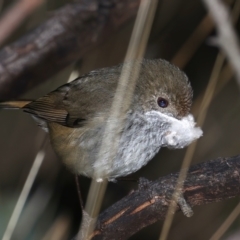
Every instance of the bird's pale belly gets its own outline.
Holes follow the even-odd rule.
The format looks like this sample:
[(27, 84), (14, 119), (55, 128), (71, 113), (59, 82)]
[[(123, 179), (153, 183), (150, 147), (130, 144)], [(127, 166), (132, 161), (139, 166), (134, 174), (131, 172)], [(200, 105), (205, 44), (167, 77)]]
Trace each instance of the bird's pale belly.
[[(125, 128), (120, 139), (119, 146), (116, 157), (111, 165), (109, 165), (107, 160), (105, 165), (102, 161), (99, 165), (96, 160), (98, 156), (101, 142), (103, 129), (99, 127), (94, 129), (86, 128), (69, 128), (53, 123), (49, 123), (49, 130), (53, 145), (56, 152), (67, 166), (75, 173), (91, 177), (94, 175), (94, 170), (104, 173), (103, 178), (108, 178), (109, 180), (113, 180), (118, 177), (125, 176), (136, 171), (149, 162), (154, 157), (161, 147), (161, 136), (163, 124), (159, 125), (159, 122), (152, 122), (145, 120), (143, 122), (132, 120)], [(67, 128), (68, 134), (66, 134), (66, 130), (61, 132), (62, 128)], [(156, 128), (156, 123), (160, 126)]]

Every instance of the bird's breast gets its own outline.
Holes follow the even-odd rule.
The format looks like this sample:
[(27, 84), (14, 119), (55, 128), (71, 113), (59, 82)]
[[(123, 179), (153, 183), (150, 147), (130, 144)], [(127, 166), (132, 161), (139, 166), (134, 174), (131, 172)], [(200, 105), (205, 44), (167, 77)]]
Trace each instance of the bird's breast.
[[(113, 180), (118, 177), (125, 176), (136, 171), (149, 162), (156, 154), (159, 150), (161, 146), (163, 132), (166, 127), (164, 124), (157, 119), (153, 120), (142, 116), (135, 115), (127, 118), (119, 139), (117, 153), (111, 165), (107, 164), (98, 163), (99, 151), (101, 146), (103, 134), (106, 126), (102, 124), (80, 128), (70, 128), (62, 126), (58, 124), (52, 123), (49, 124), (49, 130), (53, 146), (58, 155), (62, 158), (63, 162), (76, 173), (85, 175), (92, 178), (95, 170), (96, 170), (105, 174), (102, 178), (106, 178)], [(106, 157), (110, 155), (107, 152)], [(101, 157), (104, 162), (104, 156)]]

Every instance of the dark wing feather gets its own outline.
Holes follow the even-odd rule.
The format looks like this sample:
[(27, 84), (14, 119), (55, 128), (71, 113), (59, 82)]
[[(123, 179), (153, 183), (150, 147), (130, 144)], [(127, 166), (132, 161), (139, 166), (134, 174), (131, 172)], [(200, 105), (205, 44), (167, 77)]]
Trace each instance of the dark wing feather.
[(24, 106), (23, 110), (35, 116), (48, 122), (55, 122), (68, 127), (80, 127), (84, 125), (87, 120), (93, 118), (98, 115), (109, 109), (112, 99), (114, 95), (119, 74), (119, 68), (110, 71), (105, 69), (101, 69), (90, 73), (60, 87), (54, 91)]
[(52, 101), (51, 96), (52, 95), (47, 95), (45, 96), (40, 98), (26, 105), (23, 109), (24, 111), (29, 113), (32, 114), (38, 118), (51, 122), (55, 122), (60, 124), (62, 125), (66, 125), (66, 119), (68, 115), (68, 113), (65, 109), (58, 106), (55, 101)]

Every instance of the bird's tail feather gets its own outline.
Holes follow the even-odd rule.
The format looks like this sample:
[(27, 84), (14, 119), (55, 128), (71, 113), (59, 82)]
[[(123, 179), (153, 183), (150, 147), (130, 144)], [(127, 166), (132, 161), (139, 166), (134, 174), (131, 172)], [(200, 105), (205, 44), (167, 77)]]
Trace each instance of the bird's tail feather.
[(18, 109), (22, 108), (31, 102), (32, 101), (26, 100), (19, 100), (17, 101), (10, 101), (0, 102), (0, 109)]

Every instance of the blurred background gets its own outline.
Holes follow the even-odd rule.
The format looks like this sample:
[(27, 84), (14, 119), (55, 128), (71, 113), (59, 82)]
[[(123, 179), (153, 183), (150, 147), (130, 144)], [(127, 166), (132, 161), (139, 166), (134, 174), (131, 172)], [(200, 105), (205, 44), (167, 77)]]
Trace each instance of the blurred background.
[[(52, 149), (47, 135), (40, 129), (29, 115), (20, 111), (0, 110), (0, 238), (3, 235), (36, 155), (46, 137), (46, 155), (11, 239), (27, 239), (31, 240), (40, 239), (71, 239), (77, 232), (81, 218), (81, 214), (74, 177), (59, 160)], [(191, 82), (194, 92), (194, 100), (192, 111), (196, 118), (199, 111), (200, 104), (210, 76), (219, 49), (214, 45), (213, 37), (216, 35), (213, 22), (207, 13), (201, 0), (159, 0), (158, 6), (145, 55), (146, 58), (163, 58), (174, 63), (185, 71)], [(240, 99), (239, 88), (235, 80), (231, 69), (226, 62), (222, 73), (218, 81), (217, 89), (207, 115), (203, 128), (204, 136), (199, 140), (192, 164), (198, 163), (219, 157), (239, 155), (240, 144), (239, 140), (240, 130)], [(119, 30), (108, 36), (108, 40), (91, 51), (78, 61), (73, 63), (46, 81), (20, 97), (27, 99), (34, 99), (45, 94), (68, 81), (73, 71), (80, 75), (97, 68), (111, 66), (123, 62), (133, 25), (134, 18)], [(182, 213), (176, 213), (168, 240), (188, 240), (192, 239), (199, 240), (209, 239), (240, 200), (237, 198), (193, 208), (195, 215), (191, 218), (184, 217)], [(185, 150), (175, 150), (161, 149), (158, 155), (146, 166), (130, 177), (136, 178), (143, 177), (153, 180), (173, 172), (179, 171)], [(68, 0), (47, 0), (28, 17), (24, 21), (4, 44), (6, 46), (28, 32), (53, 14), (55, 10), (72, 1)], [(137, 183), (125, 182), (109, 183), (102, 208), (103, 210), (125, 196), (133, 189), (137, 189)], [(141, 239), (157, 240), (162, 226), (162, 222), (157, 222), (131, 237), (132, 240)], [(240, 239), (239, 216), (222, 239)], [(0, 14), (2, 14), (18, 1), (11, 0), (0, 0)], [(80, 181), (84, 202), (86, 198), (90, 180), (84, 177), (80, 177)], [(236, 1), (225, 1), (231, 9)], [(239, 20), (234, 27), (239, 32)]]

